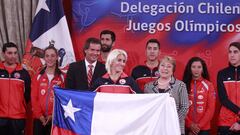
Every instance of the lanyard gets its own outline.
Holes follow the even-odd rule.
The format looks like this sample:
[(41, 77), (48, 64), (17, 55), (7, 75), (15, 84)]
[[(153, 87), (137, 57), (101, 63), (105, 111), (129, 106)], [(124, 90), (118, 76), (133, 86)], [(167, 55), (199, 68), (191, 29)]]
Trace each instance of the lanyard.
[(193, 120), (196, 124), (196, 120), (197, 106), (196, 104), (197, 100), (197, 91), (196, 84), (196, 80), (194, 80), (194, 89), (193, 87), (194, 95), (194, 99), (193, 103), (194, 107), (193, 116)]

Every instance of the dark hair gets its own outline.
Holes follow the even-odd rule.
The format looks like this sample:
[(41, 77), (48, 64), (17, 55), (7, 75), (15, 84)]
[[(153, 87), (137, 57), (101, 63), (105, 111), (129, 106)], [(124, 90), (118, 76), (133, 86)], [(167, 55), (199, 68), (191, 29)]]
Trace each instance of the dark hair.
[(156, 39), (149, 39), (146, 44), (146, 49), (149, 43), (157, 43), (159, 50), (160, 48), (160, 42)]
[(239, 51), (240, 49), (240, 42), (232, 42), (229, 46), (229, 48), (233, 46), (237, 48)]
[(43, 52), (44, 52), (44, 57), (45, 55), (47, 50), (51, 49), (55, 51), (54, 52), (58, 55), (58, 50), (53, 46), (55, 45), (49, 45), (49, 46), (45, 48)]
[(202, 74), (201, 75), (204, 79), (209, 80), (209, 74), (207, 68), (207, 66), (204, 60), (199, 57), (192, 57), (188, 62), (185, 68), (183, 78), (183, 82), (186, 84), (188, 93), (190, 93), (191, 87), (192, 75), (191, 66), (193, 63), (194, 62), (198, 62), (198, 61), (202, 64), (203, 70)]
[[(58, 57), (58, 50), (53, 46), (55, 45), (51, 44), (49, 46), (44, 49), (44, 56), (45, 58), (46, 51), (49, 50), (54, 50), (54, 51)], [(62, 73), (60, 69), (59, 68), (58, 62), (59, 63), (57, 58), (56, 63), (55, 73), (54, 74), (56, 75), (60, 75)], [(46, 65), (40, 73), (41, 74), (43, 74), (45, 71), (47, 67)]]
[(86, 55), (85, 50), (89, 49), (91, 43), (92, 44), (99, 44), (101, 47), (101, 41), (99, 39), (92, 37), (91, 37), (87, 39), (84, 45), (83, 49), (84, 57)]
[(16, 44), (11, 42), (6, 42), (8, 43), (4, 43), (2, 48), (2, 52), (5, 53), (8, 47), (9, 48), (13, 47), (16, 48), (18, 51), (18, 48)]
[(103, 30), (102, 32), (101, 30), (100, 37), (104, 34), (110, 34), (111, 36), (112, 41), (114, 42), (116, 40), (116, 36), (114, 32), (110, 30)]

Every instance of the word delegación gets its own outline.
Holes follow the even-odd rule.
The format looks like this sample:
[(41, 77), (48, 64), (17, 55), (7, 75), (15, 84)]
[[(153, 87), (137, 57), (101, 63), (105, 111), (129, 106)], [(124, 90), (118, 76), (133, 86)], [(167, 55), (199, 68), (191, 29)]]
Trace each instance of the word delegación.
[(240, 5), (226, 5), (223, 3), (214, 3), (206, 2), (208, 3), (202, 2), (200, 3), (196, 6), (192, 5), (188, 5), (183, 2), (177, 3), (179, 2), (175, 2), (171, 5), (151, 4), (144, 4), (141, 2), (137, 2), (137, 4), (131, 4), (127, 2), (121, 2), (121, 13), (145, 13), (155, 16), (159, 14), (170, 13), (186, 13), (190, 14), (196, 12), (195, 10), (197, 9), (197, 12), (201, 14), (240, 14)]

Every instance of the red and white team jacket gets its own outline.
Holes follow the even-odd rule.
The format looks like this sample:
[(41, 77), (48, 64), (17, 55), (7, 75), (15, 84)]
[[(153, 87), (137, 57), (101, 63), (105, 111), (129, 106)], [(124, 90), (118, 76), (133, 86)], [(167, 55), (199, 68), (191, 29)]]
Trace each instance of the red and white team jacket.
[(56, 87), (64, 87), (64, 75), (62, 74), (55, 75), (51, 81), (49, 82), (47, 75), (43, 69), (39, 74), (35, 75), (33, 79), (32, 78), (32, 82), (31, 89), (32, 87), (31, 98), (32, 99), (31, 101), (32, 105), (33, 117), (37, 119), (41, 116), (45, 116), (52, 115), (53, 108), (54, 94), (53, 88)]
[(205, 79), (201, 78), (197, 80), (192, 80), (191, 85), (191, 90), (189, 94), (189, 111), (186, 118), (186, 127), (188, 128), (190, 127), (192, 123), (198, 124), (198, 125), (200, 128), (200, 130), (209, 130), (210, 128), (210, 123), (212, 118), (214, 114), (215, 108), (216, 99), (214, 87), (212, 83)]
[(28, 72), (19, 64), (18, 64), (11, 74), (6, 69), (3, 63), (0, 63), (0, 85), (1, 83), (0, 92), (0, 117), (3, 118), (19, 119), (26, 118), (26, 102), (30, 101), (31, 81), (30, 76)]
[(240, 120), (240, 76), (240, 66), (236, 67), (234, 67), (230, 65), (230, 66), (218, 72), (217, 82), (219, 99), (221, 103), (221, 107), (219, 117), (218, 126), (232, 126), (235, 122), (239, 122)]
[(107, 72), (106, 74), (102, 76), (103, 77), (97, 79), (94, 83), (92, 87), (93, 90), (94, 88), (96, 92), (116, 93), (141, 93), (141, 90), (140, 92), (139, 88), (136, 83), (132, 77), (128, 77), (125, 73), (122, 73), (119, 79), (115, 82), (111, 80), (109, 75)]
[(152, 69), (145, 65), (138, 65), (140, 66), (136, 66), (132, 71), (131, 75), (136, 81), (138, 85), (142, 91), (143, 93), (144, 89), (145, 84), (149, 83), (147, 82), (155, 81), (159, 76), (158, 66)]

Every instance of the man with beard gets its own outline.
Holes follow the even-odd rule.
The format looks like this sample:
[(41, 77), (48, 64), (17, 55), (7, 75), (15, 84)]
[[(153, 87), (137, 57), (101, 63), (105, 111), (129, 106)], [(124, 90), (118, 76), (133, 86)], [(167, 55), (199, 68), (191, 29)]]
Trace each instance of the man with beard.
[(147, 59), (144, 63), (143, 65), (139, 65), (134, 68), (131, 75), (136, 81), (142, 91), (144, 90), (144, 85), (149, 82), (154, 80), (157, 79), (158, 75), (159, 75), (158, 70), (159, 60), (158, 58), (160, 54), (160, 44), (158, 40), (156, 39), (149, 39), (146, 44), (145, 51)]
[(100, 38), (102, 46), (101, 47), (101, 56), (100, 60), (101, 59), (100, 61), (103, 63), (105, 63), (108, 55), (112, 49), (115, 43), (116, 37), (114, 32), (109, 30), (103, 30), (100, 34)]

